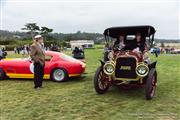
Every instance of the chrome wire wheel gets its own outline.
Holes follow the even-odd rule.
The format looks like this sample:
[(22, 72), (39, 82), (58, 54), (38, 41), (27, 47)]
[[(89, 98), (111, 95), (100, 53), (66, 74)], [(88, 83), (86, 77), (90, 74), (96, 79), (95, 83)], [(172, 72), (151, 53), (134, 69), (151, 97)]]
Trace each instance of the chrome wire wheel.
[(59, 82), (61, 82), (67, 80), (68, 76), (66, 70), (65, 70), (61, 68), (56, 68), (58, 69), (53, 70), (51, 77), (54, 81)]

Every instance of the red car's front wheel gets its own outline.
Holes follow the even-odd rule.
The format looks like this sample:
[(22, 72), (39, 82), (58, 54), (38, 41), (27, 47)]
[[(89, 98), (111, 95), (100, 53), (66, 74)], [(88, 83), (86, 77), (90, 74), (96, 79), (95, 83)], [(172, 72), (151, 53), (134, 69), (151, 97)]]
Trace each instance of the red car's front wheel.
[(51, 74), (51, 79), (56, 82), (62, 82), (67, 80), (68, 78), (68, 74), (66, 70), (62, 68), (57, 68), (53, 70)]

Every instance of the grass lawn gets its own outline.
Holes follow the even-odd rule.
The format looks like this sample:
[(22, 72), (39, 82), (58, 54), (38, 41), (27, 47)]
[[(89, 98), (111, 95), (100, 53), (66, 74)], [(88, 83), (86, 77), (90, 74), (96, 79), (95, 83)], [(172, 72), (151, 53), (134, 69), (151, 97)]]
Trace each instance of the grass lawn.
[[(157, 68), (158, 74), (158, 85), (155, 98), (149, 101), (145, 100), (144, 93), (144, 89), (140, 88), (128, 90), (123, 90), (116, 87), (111, 87), (107, 93), (102, 95), (97, 95), (94, 89), (93, 84), (93, 79), (96, 68), (101, 64), (97, 61), (102, 58), (102, 50), (98, 49), (90, 49), (85, 51), (87, 66), (86, 73), (82, 77), (70, 79), (70, 80), (66, 82), (60, 83), (53, 82), (49, 80), (45, 80), (43, 84), (44, 88), (40, 90), (33, 90), (33, 80), (4, 80), (0, 81), (0, 94), (1, 92), (0, 101), (0, 112), (1, 120), (140, 120), (180, 120), (180, 55), (161, 55), (157, 58), (158, 60)], [(9, 57), (15, 57), (15, 55), (9, 55)], [(156, 59), (153, 55), (151, 59)]]

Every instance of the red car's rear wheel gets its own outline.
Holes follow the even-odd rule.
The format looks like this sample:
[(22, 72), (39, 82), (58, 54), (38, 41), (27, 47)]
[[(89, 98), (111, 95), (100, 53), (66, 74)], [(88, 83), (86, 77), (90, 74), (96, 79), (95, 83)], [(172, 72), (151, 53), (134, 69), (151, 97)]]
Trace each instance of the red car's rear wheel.
[(4, 70), (0, 68), (0, 80), (6, 79), (5, 78), (6, 76)]

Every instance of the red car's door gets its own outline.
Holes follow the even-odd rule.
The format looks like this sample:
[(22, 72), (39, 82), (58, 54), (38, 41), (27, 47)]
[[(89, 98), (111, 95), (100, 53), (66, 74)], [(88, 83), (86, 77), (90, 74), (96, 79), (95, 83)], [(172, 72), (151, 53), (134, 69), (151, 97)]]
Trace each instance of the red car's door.
[(29, 60), (27, 59), (23, 59), (25, 60), (22, 60), (20, 64), (19, 64), (17, 69), (16, 67), (16, 73), (19, 74), (32, 74), (31, 70), (30, 69), (30, 64), (31, 64), (33, 63)]
[(32, 76), (32, 73), (30, 71), (30, 61), (29, 61), (26, 59), (11, 59), (13, 60), (9, 60), (5, 61), (4, 68), (5, 66), (5, 71), (6, 75), (10, 77), (11, 78), (32, 78), (29, 76)]
[(50, 55), (45, 55), (45, 61), (44, 74), (47, 74), (45, 75), (49, 74), (49, 76), (51, 71), (50, 70), (51, 63), (52, 62), (51, 59), (52, 61), (52, 56)]

